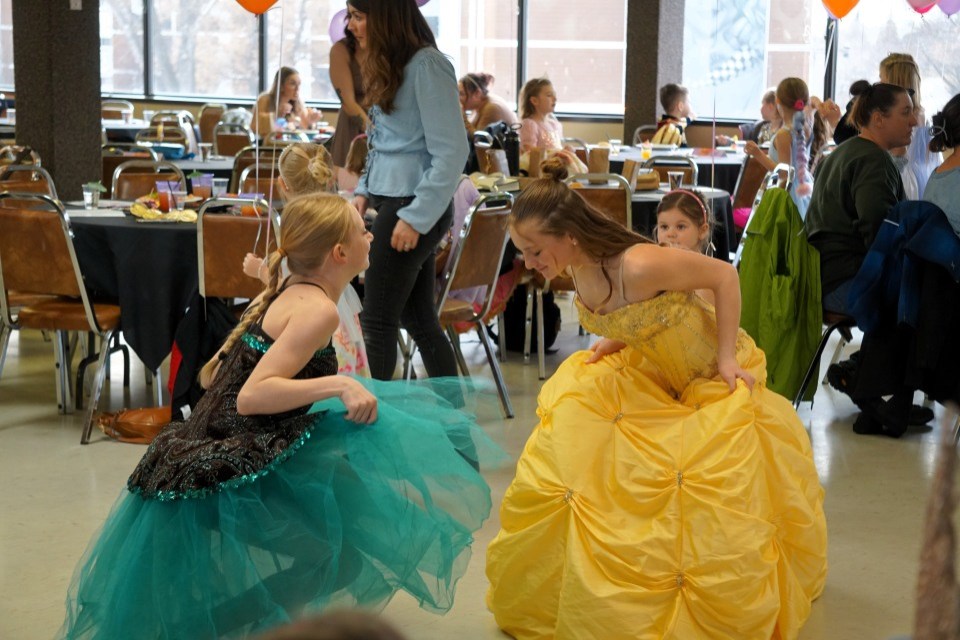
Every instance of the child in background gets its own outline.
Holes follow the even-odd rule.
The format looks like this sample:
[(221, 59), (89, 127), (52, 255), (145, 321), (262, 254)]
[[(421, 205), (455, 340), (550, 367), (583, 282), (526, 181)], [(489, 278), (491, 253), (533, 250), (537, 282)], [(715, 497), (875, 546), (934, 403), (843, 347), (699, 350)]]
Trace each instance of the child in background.
[(669, 125), (673, 125), (679, 131), (681, 138), (681, 146), (685, 146), (684, 128), (695, 116), (689, 101), (689, 92), (687, 88), (678, 84), (670, 83), (660, 88), (659, 93), (661, 105), (665, 114), (657, 124), (658, 132)]
[(552, 83), (546, 78), (537, 78), (528, 81), (522, 88), (520, 96), (520, 116), (522, 120), (522, 126), (520, 130), (521, 153), (526, 153), (535, 147), (544, 150), (558, 150), (562, 148), (563, 133), (561, 124), (554, 115), (557, 99)]
[(759, 161), (769, 172), (781, 163), (788, 164), (794, 168), (795, 176), (790, 192), (802, 218), (805, 217), (813, 187), (813, 170), (827, 136), (827, 127), (820, 112), (811, 101), (807, 85), (801, 78), (790, 77), (780, 82), (776, 91), (777, 108), (784, 124), (772, 140), (768, 155), (763, 152), (756, 143), (748, 142), (745, 146), (745, 152)]
[(357, 185), (361, 175), (365, 167), (368, 151), (367, 137), (366, 134), (359, 134), (351, 141), (347, 155), (344, 171), (338, 172), (339, 179), (338, 188), (342, 195), (351, 196)]
[[(330, 155), (324, 146), (311, 143), (296, 143), (288, 146), (279, 157), (279, 184), (286, 197), (311, 193), (332, 191), (334, 187), (334, 175), (330, 167)], [(370, 377), (366, 351), (359, 320), (362, 304), (354, 288), (349, 284), (337, 302), (340, 324), (333, 338), (340, 366), (339, 373)], [(264, 259), (249, 252), (243, 261), (243, 272), (248, 276), (260, 279), (266, 284), (267, 272)]]
[[(716, 223), (703, 197), (698, 192), (682, 189), (672, 191), (664, 196), (657, 209), (657, 224), (654, 235), (657, 242), (662, 245), (689, 250), (708, 255), (713, 255), (712, 233)], [(707, 289), (701, 289), (696, 292), (711, 304), (715, 304), (713, 292)]]

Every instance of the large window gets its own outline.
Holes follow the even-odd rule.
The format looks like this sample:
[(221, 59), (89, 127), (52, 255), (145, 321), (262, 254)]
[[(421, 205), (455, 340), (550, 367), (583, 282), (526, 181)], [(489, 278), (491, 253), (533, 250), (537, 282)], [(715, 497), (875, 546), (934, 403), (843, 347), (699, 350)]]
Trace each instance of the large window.
[(142, 94), (144, 86), (144, 58), (143, 13), (144, 8), (142, 0), (101, 0), (100, 7), (101, 84), (103, 92)]
[[(276, 73), (277, 63), (297, 69), (301, 78), (301, 99), (312, 101), (337, 101), (336, 95), (329, 78), (329, 51), (332, 45), (329, 34), (331, 22), (336, 13), (346, 6), (342, 1), (333, 2), (329, 0), (282, 0), (267, 14), (268, 34), (266, 83), (271, 83)], [(281, 33), (283, 43), (281, 56)]]
[(12, 0), (0, 0), (0, 87), (9, 88), (13, 87), (14, 81), (13, 40), (12, 31), (12, 19), (11, 10)]
[(700, 118), (710, 116), (758, 119), (762, 94), (785, 77), (800, 77), (806, 81), (812, 95), (823, 95), (826, 54), (824, 43), (828, 16), (820, 0), (685, 0), (683, 83), (688, 87), (694, 109)]
[(917, 61), (921, 74), (921, 103), (928, 117), (941, 109), (951, 97), (960, 92), (960, 47), (957, 42), (960, 31), (956, 15), (952, 20), (936, 9), (922, 17), (916, 13), (904, 2), (893, 2), (883, 11), (867, 11), (862, 3), (839, 23), (838, 69), (837, 74), (837, 101), (842, 104), (849, 98), (848, 91), (850, 84), (860, 78), (873, 82), (879, 80), (879, 61), (889, 53), (910, 53)]

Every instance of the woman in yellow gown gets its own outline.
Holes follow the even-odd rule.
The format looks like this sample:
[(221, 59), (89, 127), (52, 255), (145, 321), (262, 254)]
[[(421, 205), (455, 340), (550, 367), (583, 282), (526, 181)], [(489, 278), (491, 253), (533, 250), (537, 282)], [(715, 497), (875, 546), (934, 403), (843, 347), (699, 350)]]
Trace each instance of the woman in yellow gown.
[[(765, 356), (739, 327), (740, 302), (738, 276), (731, 265), (688, 251), (656, 246), (593, 210), (561, 181), (566, 172), (558, 162), (543, 163), (547, 177), (530, 185), (514, 204), (511, 234), (528, 265), (550, 279), (569, 269), (575, 277), (580, 324), (602, 338), (591, 350), (572, 354), (544, 386), (537, 402), (540, 422), (527, 443), (501, 507), (501, 530), (487, 551), (488, 604), (502, 629), (518, 639), (795, 639), (825, 581), (827, 539), (822, 496), (807, 434), (788, 401), (765, 387)], [(716, 311), (694, 291), (712, 289), (717, 303)]]

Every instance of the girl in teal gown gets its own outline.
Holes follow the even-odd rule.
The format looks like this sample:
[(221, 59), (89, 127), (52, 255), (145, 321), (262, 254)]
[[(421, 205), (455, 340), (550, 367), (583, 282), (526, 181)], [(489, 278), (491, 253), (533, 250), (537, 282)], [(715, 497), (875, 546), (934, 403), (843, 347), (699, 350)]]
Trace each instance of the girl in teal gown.
[[(69, 588), (66, 617), (58, 638), (238, 638), (289, 621), (304, 612), (334, 606), (382, 607), (401, 588), (415, 598), (424, 609), (442, 613), (451, 607), (456, 583), (467, 566), (473, 534), (491, 511), (489, 490), (479, 473), (476, 446), (488, 443), (470, 415), (456, 407), (464, 403), (459, 380), (431, 380), (419, 386), (401, 382), (378, 382), (339, 376), (330, 337), (337, 326), (336, 301), (348, 281), (366, 266), (370, 239), (356, 210), (340, 197), (323, 194), (294, 199), (285, 207), (282, 246), (269, 259), (271, 282), (200, 377), (208, 391), (187, 421), (169, 424), (148, 448), (107, 520), (81, 560)], [(280, 263), (285, 256), (292, 275), (279, 284)]]

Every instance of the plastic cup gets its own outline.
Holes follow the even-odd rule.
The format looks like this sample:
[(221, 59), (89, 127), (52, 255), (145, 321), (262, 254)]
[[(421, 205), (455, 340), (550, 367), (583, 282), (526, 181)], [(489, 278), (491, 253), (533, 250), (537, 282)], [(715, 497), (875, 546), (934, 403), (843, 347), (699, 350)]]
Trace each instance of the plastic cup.
[(90, 210), (99, 208), (99, 202), (100, 192), (98, 187), (82, 185), (84, 209)]
[(668, 177), (670, 190), (674, 190), (681, 189), (683, 185), (684, 172), (680, 171), (668, 171)]
[(179, 183), (173, 183), (171, 186), (171, 196), (173, 199), (177, 211), (182, 211), (184, 210), (187, 194), (186, 185)]
[(158, 181), (156, 184), (159, 206), (161, 212), (166, 213), (170, 211), (171, 207), (171, 187), (169, 181)]
[(206, 162), (209, 160), (212, 153), (212, 143), (199, 143), (200, 159), (202, 162)]
[(205, 200), (211, 198), (213, 194), (213, 174), (204, 174), (194, 178), (191, 180), (193, 195)]
[(214, 197), (222, 195), (226, 193), (229, 185), (229, 178), (216, 178), (216, 177), (212, 179), (212, 194)]
[(620, 153), (622, 142), (620, 139), (610, 139), (609, 142), (612, 155), (617, 155)]
[(648, 144), (644, 144), (641, 146), (641, 150), (640, 154), (641, 160), (649, 160), (652, 156), (652, 147)]

